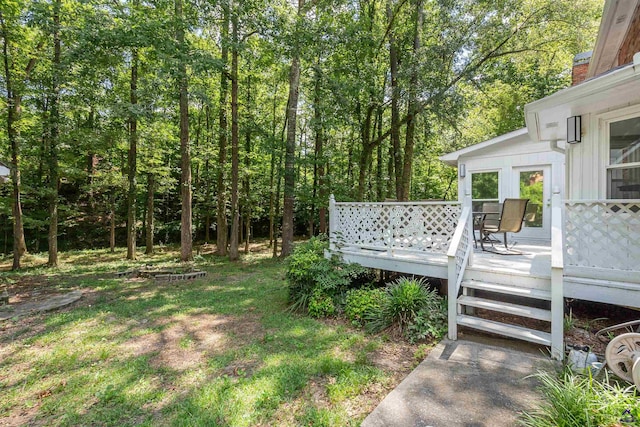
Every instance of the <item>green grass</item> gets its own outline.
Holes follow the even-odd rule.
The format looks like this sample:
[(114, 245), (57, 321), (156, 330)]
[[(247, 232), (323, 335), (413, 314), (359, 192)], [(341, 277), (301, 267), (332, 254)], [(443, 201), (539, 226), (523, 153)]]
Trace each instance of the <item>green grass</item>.
[(528, 427), (601, 427), (640, 426), (640, 397), (633, 386), (620, 385), (612, 380), (607, 376), (601, 379), (594, 379), (589, 376), (577, 375), (567, 369), (559, 374), (543, 372), (536, 375), (540, 383), (543, 400), (536, 410), (523, 414), (520, 419), (520, 425)]
[(180, 268), (176, 251), (166, 248), (151, 257), (140, 254), (138, 261), (125, 261), (122, 249), (113, 254), (105, 250), (81, 251), (61, 254), (58, 270), (44, 268), (45, 256), (29, 254), (24, 271), (0, 273), (0, 280), (18, 290), (22, 284), (58, 291), (80, 289), (85, 293), (79, 304), (56, 311), (0, 323), (0, 416), (10, 424), (81, 425), (126, 425), (227, 426), (280, 425), (346, 426), (358, 424), (397, 382), (399, 373), (386, 371), (373, 364), (375, 351), (388, 344), (382, 337), (366, 335), (338, 322), (324, 322), (292, 314), (286, 308), (286, 287), (283, 263), (270, 258), (269, 251), (248, 255), (235, 264), (207, 254), (197, 256), (193, 266), (208, 272), (205, 278), (187, 282), (116, 279), (112, 273), (147, 264), (169, 268)]

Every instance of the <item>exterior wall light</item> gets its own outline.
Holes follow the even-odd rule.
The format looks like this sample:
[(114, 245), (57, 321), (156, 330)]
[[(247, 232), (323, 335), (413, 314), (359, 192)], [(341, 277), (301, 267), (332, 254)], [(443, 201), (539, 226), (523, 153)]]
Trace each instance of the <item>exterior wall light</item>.
[(580, 143), (581, 141), (581, 116), (572, 116), (567, 119), (567, 143), (571, 144)]
[(462, 178), (464, 178), (466, 175), (466, 169), (465, 164), (460, 164), (458, 168), (459, 177)]

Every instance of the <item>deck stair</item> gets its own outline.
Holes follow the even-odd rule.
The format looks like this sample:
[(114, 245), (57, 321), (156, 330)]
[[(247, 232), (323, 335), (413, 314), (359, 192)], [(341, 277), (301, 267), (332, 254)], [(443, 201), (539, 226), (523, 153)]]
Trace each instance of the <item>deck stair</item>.
[(462, 293), (457, 300), (457, 323), (461, 326), (544, 345), (551, 346), (551, 337), (550, 333), (517, 325), (499, 322), (476, 316), (475, 308), (546, 322), (551, 322), (551, 312), (547, 305), (551, 298), (550, 291), (544, 289), (520, 287), (511, 285), (494, 283), (476, 280), (466, 280), (461, 283)]

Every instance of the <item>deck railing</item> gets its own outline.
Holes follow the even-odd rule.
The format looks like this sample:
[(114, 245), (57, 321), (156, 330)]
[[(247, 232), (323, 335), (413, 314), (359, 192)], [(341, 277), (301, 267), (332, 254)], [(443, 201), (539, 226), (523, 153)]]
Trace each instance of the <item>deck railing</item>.
[(448, 337), (453, 340), (457, 339), (457, 325), (456, 321), (457, 313), (457, 297), (467, 264), (472, 251), (472, 247), (471, 243), (473, 236), (472, 212), (470, 207), (466, 206), (463, 209), (456, 229), (447, 253), (448, 259)]
[(446, 254), (457, 224), (461, 209), (460, 203), (454, 202), (337, 202), (331, 195), (330, 204), (330, 241), (332, 249), (344, 247), (387, 251), (391, 254), (398, 250), (409, 252)]
[(591, 277), (595, 279), (629, 281), (640, 282), (640, 260), (640, 200), (596, 200), (594, 201), (566, 201), (565, 206), (565, 248), (564, 259), (565, 275), (574, 275)]

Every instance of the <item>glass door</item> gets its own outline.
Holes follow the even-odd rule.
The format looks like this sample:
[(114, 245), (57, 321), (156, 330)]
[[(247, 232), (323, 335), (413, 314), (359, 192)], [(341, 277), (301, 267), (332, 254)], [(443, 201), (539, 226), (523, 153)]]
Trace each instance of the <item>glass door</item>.
[(550, 166), (544, 166), (542, 167), (536, 167), (514, 168), (514, 177), (517, 181), (515, 186), (516, 192), (516, 197), (529, 199), (522, 230), (520, 233), (523, 237), (548, 240), (550, 239)]

